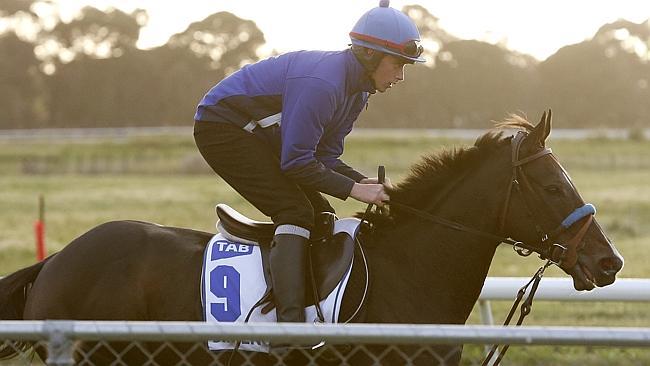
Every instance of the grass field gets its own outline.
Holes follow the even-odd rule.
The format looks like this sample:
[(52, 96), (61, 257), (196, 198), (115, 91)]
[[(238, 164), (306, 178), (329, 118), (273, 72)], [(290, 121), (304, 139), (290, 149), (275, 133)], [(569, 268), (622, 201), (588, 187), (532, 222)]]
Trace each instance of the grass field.
[[(0, 154), (0, 275), (5, 275), (34, 262), (34, 241), (33, 224), (38, 214), (38, 195), (45, 197), (48, 253), (57, 251), (86, 230), (102, 222), (118, 219), (135, 219), (211, 231), (215, 224), (214, 204), (224, 202), (254, 218), (265, 219), (205, 167), (189, 136), (53, 143), (46, 141), (3, 142)], [(645, 141), (595, 139), (575, 141), (551, 139), (549, 144), (570, 174), (585, 200), (596, 205), (598, 220), (627, 261), (619, 277), (650, 277), (650, 228), (646, 223), (650, 222), (650, 143)], [(442, 149), (470, 145), (473, 141), (417, 137), (408, 138), (349, 138), (344, 160), (371, 176), (379, 163), (385, 166), (393, 182), (398, 182), (420, 155)], [(650, 326), (649, 304), (606, 303), (536, 302), (526, 324), (547, 325)], [(507, 364), (578, 364), (609, 365), (650, 364), (650, 350), (624, 350), (553, 347), (514, 347)], [(489, 276), (530, 276), (542, 262), (533, 257), (522, 258), (503, 246), (496, 254)], [(340, 216), (347, 216), (364, 209), (363, 205), (352, 200), (344, 202), (331, 199)], [(496, 322), (504, 318), (510, 304), (497, 302), (492, 305)], [(566, 276), (560, 271), (552, 267), (548, 276)], [(469, 323), (480, 323), (476, 310)], [(467, 355), (479, 352), (470, 347)]]

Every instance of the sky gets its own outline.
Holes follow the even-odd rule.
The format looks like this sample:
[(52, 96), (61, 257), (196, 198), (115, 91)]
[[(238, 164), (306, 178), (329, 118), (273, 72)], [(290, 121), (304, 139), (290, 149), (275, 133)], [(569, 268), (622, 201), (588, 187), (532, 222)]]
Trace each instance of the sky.
[[(514, 50), (531, 55), (542, 61), (565, 45), (578, 43), (593, 36), (600, 26), (621, 18), (638, 23), (650, 19), (650, 2), (643, 0), (496, 0), (489, 1), (471, 0), (391, 0), (391, 6), (400, 10), (404, 5), (418, 4), (428, 9), (430, 13), (438, 18), (441, 26), (449, 33), (463, 39), (476, 39), (493, 43), (499, 42)], [(142, 48), (149, 48), (164, 44), (172, 34), (181, 32), (192, 22), (201, 20), (213, 13), (220, 11), (228, 11), (242, 18), (253, 20), (265, 35), (267, 43), (262, 53), (274, 50), (281, 52), (303, 49), (337, 50), (345, 48), (349, 42), (348, 34), (356, 21), (364, 12), (378, 5), (379, 0), (335, 0), (323, 1), (301, 0), (194, 0), (172, 1), (148, 0), (58, 0), (63, 16), (69, 16), (86, 4), (102, 9), (112, 6), (129, 12), (138, 7), (147, 10), (150, 18), (147, 26), (142, 29), (138, 46)]]

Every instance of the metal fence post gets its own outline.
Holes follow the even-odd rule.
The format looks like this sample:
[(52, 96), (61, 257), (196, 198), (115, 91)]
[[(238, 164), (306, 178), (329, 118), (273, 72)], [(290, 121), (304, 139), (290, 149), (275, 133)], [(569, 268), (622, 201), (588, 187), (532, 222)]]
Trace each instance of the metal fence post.
[[(480, 311), (480, 315), (482, 324), (487, 325), (494, 325), (494, 322), (490, 302), (491, 301), (479, 299), (478, 303)], [(488, 355), (492, 346), (486, 344), (484, 347), (485, 354)], [(488, 363), (489, 366), (493, 365), (496, 359), (493, 357)]]
[(48, 365), (63, 366), (69, 366), (74, 365), (73, 350), (73, 340), (68, 335), (73, 331), (74, 323), (73, 321), (60, 320), (47, 320), (44, 325), (44, 332), (48, 335), (47, 358), (46, 362)]
[(487, 325), (494, 325), (494, 324), (491, 307), (490, 302), (487, 300), (479, 300), (478, 302), (480, 311), (480, 315), (482, 324)]

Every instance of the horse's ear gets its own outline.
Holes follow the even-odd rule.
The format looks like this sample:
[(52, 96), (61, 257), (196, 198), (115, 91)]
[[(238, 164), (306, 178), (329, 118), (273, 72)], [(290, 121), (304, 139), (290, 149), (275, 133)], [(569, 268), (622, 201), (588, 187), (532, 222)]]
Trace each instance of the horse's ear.
[(546, 140), (550, 134), (551, 127), (552, 112), (550, 108), (548, 111), (544, 111), (540, 121), (534, 128), (529, 135), (527, 139), (535, 146), (544, 147)]

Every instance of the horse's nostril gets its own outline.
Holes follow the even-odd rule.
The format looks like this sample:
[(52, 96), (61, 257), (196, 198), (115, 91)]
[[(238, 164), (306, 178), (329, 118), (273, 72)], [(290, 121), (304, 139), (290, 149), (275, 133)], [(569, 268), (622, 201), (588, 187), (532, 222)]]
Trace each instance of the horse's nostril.
[(614, 275), (622, 269), (623, 263), (621, 259), (615, 256), (611, 256), (613, 257), (608, 257), (604, 258), (599, 261), (600, 269), (608, 275)]

